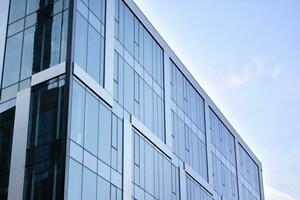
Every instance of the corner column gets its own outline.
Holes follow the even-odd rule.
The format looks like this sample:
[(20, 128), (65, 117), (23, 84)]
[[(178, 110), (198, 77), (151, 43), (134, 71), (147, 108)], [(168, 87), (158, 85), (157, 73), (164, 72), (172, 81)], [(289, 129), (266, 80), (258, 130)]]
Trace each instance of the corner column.
[(11, 160), (10, 172), (9, 181), (8, 200), (21, 200), (23, 197), (24, 178), (25, 168), (26, 152), (27, 144), (28, 126), (29, 122), (30, 102), (31, 88), (26, 89), (21, 91), (17, 93), (16, 104), (15, 119), (13, 135), (12, 149)]

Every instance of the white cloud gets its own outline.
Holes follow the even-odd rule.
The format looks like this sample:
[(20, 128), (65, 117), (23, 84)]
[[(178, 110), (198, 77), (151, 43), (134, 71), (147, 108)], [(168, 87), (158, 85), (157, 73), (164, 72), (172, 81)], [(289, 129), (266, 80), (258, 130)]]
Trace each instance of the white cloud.
[(265, 199), (268, 200), (296, 200), (296, 199), (290, 196), (289, 195), (275, 189), (269, 186), (265, 186)]
[[(238, 87), (262, 77), (270, 77), (275, 80), (276, 79), (277, 79), (281, 72), (281, 68), (278, 66), (273, 66), (271, 67), (266, 64), (264, 56), (256, 56), (251, 59), (249, 63), (245, 64), (240, 72), (234, 72), (230, 74), (226, 77), (226, 82), (229, 87)], [(237, 71), (239, 67), (235, 67)]]

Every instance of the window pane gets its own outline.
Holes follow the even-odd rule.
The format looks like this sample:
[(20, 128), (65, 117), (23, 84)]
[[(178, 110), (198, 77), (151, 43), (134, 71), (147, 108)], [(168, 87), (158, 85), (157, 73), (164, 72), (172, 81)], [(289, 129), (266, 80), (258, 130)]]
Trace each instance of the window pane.
[(0, 178), (1, 176), (0, 185), (0, 199), (7, 199), (8, 189), (9, 184), (10, 162), (11, 158), (12, 142), (13, 135), (14, 119), (15, 108), (11, 108), (11, 109), (5, 111), (1, 113), (0, 114)]
[(99, 82), (100, 72), (100, 56), (101, 52), (100, 45), (101, 45), (100, 40), (100, 34), (90, 25), (89, 24), (88, 41), (88, 52), (87, 69), (87, 73), (94, 79), (98, 82)]
[(13, 84), (14, 83), (18, 82), (19, 78), (20, 68), (21, 55), (22, 47), (23, 33), (21, 32), (7, 39), (7, 41), (5, 57), (4, 71), (3, 78), (3, 83), (2, 87), (5, 87)]
[(25, 30), (24, 34), (23, 53), (22, 57), (21, 76), (21, 80), (25, 79), (31, 76), (33, 63), (34, 55), (33, 57), (34, 51), (34, 41), (35, 31), (35, 27), (28, 28), (30, 29)]
[(71, 138), (79, 144), (83, 145), (84, 124), (85, 104), (85, 92), (84, 88), (77, 83), (77, 81), (73, 81), (73, 88), (72, 107), (72, 112), (71, 131)]
[(60, 14), (55, 16), (46, 23), (44, 29), (45, 31), (43, 51), (43, 55), (42, 60), (43, 58), (43, 63), (42, 70), (49, 68), (49, 67), (59, 63), (60, 59), (60, 51), (61, 31), (61, 25), (62, 15)]
[(69, 167), (69, 171), (68, 190), (68, 199), (71, 200), (79, 200), (81, 199), (82, 175), (82, 165), (72, 159), (70, 159)]
[(91, 171), (88, 169), (84, 167), (83, 172), (83, 182), (82, 195), (82, 199), (85, 200), (91, 200), (96, 199), (96, 190), (97, 178), (96, 174)]
[(90, 3), (89, 7), (92, 11), (102, 22), (103, 23), (104, 23), (105, 1), (106, 0), (90, 0), (90, 2), (88, 3)]
[(134, 42), (134, 17), (131, 11), (127, 8), (125, 10), (125, 47), (133, 56)]
[(111, 140), (111, 114), (110, 110), (100, 103), (99, 126), (99, 158), (108, 164), (110, 164)]
[(153, 93), (150, 87), (146, 84), (145, 85), (145, 123), (148, 128), (152, 131), (153, 129)]
[(10, 12), (9, 12), (10, 14), (9, 21), (12, 22), (17, 20), (18, 19), (22, 18), (25, 14), (25, 7), (26, 1), (22, 0), (11, 0), (10, 7)]
[(100, 177), (98, 177), (97, 194), (97, 200), (110, 200), (110, 183), (104, 179)]
[(82, 15), (77, 12), (76, 15), (76, 23), (75, 42), (75, 61), (78, 65), (84, 69), (86, 69), (86, 62), (87, 54), (86, 56), (87, 48), (87, 36), (88, 24), (86, 20), (82, 17)]
[(86, 124), (85, 131), (85, 136), (84, 145), (86, 149), (95, 155), (97, 155), (97, 146), (98, 126), (98, 106), (99, 104), (97, 99), (87, 92), (86, 99), (86, 104), (85, 123)]
[(153, 65), (152, 60), (152, 38), (150, 34), (146, 31), (144, 31), (144, 66), (146, 71), (151, 75), (152, 75), (152, 63)]
[(132, 68), (125, 62), (124, 75), (124, 106), (127, 111), (131, 113), (133, 113), (133, 109), (134, 91), (134, 72)]

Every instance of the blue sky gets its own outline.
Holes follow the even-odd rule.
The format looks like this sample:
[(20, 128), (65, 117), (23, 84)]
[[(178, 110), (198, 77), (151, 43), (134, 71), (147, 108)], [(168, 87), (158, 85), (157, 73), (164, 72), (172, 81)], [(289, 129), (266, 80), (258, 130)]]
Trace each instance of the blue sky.
[(300, 200), (300, 11), (300, 0), (183, 0), (134, 0), (137, 4), (187, 67), (212, 99), (263, 163), (266, 200)]

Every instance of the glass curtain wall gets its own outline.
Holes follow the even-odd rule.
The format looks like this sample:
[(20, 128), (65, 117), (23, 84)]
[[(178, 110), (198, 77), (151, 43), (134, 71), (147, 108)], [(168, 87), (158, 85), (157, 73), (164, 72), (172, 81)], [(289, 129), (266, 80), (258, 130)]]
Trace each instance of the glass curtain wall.
[(0, 178), (0, 199), (7, 199), (8, 191), (9, 180), (10, 168), (11, 155), (12, 147), (13, 133), (14, 125), (15, 109), (14, 107), (1, 113), (0, 114)]
[(6, 45), (2, 83), (2, 87), (3, 91), (1, 97), (2, 101), (15, 97), (17, 91), (30, 86), (30, 81), (29, 77), (33, 74), (39, 72), (62, 62), (66, 59), (67, 28), (68, 22), (68, 8), (69, 0), (15, 0), (11, 0), (10, 7)]
[(65, 104), (64, 100), (65, 96), (65, 81), (64, 77), (59, 77), (39, 85), (32, 88), (29, 128), (25, 172), (25, 176), (24, 199), (63, 199), (64, 173), (65, 151), (65, 133), (63, 129), (63, 124), (67, 122), (64, 119), (64, 112)]

